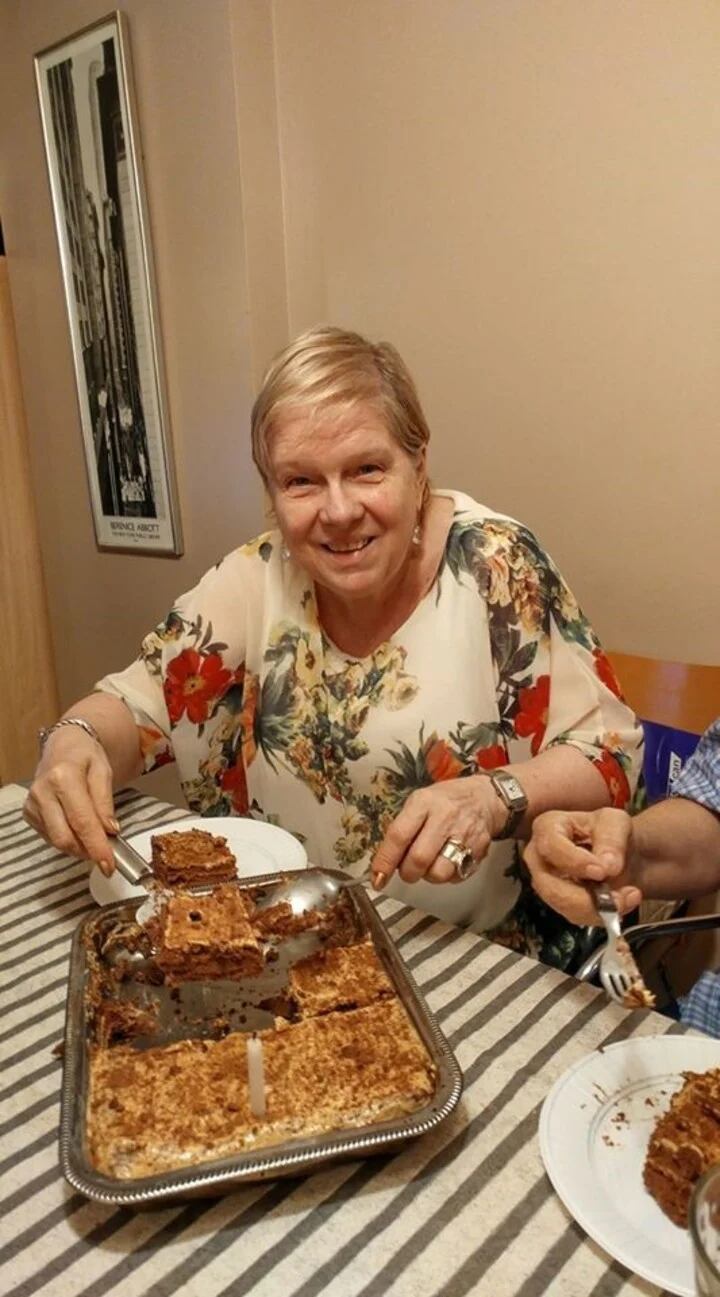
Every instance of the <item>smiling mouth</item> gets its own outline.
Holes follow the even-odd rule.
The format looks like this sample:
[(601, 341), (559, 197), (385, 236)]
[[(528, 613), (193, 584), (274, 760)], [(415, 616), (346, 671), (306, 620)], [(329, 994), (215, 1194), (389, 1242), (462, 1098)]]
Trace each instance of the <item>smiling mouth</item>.
[(332, 554), (342, 554), (359, 552), (367, 548), (374, 538), (370, 537), (351, 544), (343, 545), (332, 545), (328, 543), (323, 543), (322, 546), (326, 551)]

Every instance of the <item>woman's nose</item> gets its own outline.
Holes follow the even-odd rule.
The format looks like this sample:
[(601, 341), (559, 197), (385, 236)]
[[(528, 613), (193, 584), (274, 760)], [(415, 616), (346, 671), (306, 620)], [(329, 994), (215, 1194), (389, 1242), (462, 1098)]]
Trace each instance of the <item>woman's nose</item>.
[(360, 501), (354, 494), (351, 488), (342, 483), (328, 483), (325, 493), (321, 513), (321, 521), (335, 525), (346, 525), (359, 519), (362, 515), (362, 505)]

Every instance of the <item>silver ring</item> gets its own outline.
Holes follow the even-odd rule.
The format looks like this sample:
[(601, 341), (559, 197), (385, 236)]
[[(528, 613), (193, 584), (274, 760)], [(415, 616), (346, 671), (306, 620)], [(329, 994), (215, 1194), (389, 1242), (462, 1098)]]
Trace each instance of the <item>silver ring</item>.
[(459, 839), (448, 838), (438, 854), (450, 861), (454, 866), (458, 878), (463, 881), (470, 876), (476, 863), (472, 852)]

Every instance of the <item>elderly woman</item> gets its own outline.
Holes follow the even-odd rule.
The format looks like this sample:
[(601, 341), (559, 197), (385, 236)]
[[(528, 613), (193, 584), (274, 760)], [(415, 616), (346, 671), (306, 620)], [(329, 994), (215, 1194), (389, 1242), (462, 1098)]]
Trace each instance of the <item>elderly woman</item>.
[(144, 640), (138, 659), (122, 672), (107, 676), (50, 731), (26, 806), (27, 819), (57, 847), (112, 867), (113, 787), (174, 758), (188, 805), (208, 815), (249, 815), (280, 824), (305, 842), (311, 861), (361, 874), (370, 866), (374, 883), (424, 908), (565, 965), (572, 954), (572, 931), (546, 929), (531, 888), (524, 886), (515, 839), (528, 836), (534, 817), (549, 808), (582, 809), (627, 805), (635, 783), (642, 738), (592, 630), (555, 567), (529, 530), (458, 492), (429, 490), (426, 459), (429, 431), (412, 379), (394, 347), (323, 326), (303, 334), (272, 363), (252, 412), (252, 452), (273, 506), (277, 527), (230, 554), (177, 602), (164, 622)]

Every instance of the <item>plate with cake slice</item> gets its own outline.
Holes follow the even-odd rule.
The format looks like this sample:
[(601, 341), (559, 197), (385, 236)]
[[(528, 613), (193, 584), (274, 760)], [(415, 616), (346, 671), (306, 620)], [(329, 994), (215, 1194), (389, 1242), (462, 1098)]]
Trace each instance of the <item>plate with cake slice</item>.
[(540, 1120), (540, 1151), (549, 1177), (561, 1201), (591, 1238), (631, 1271), (679, 1297), (692, 1297), (695, 1292), (691, 1239), (684, 1225), (693, 1184), (706, 1168), (720, 1159), (720, 1041), (701, 1036), (667, 1035), (626, 1039), (584, 1057), (559, 1078), (544, 1102)]
[[(166, 825), (136, 833), (127, 840), (143, 858), (151, 862), (160, 883), (172, 886), (177, 883), (212, 884), (236, 878), (246, 878), (268, 874), (278, 870), (288, 871), (308, 868), (308, 860), (304, 847), (293, 835), (283, 829), (265, 822), (243, 817), (205, 817), (189, 816)], [(108, 878), (95, 865), (89, 875), (89, 887), (94, 900), (101, 905), (144, 895), (145, 888), (133, 886), (117, 870)], [(161, 843), (159, 851), (153, 843)]]

